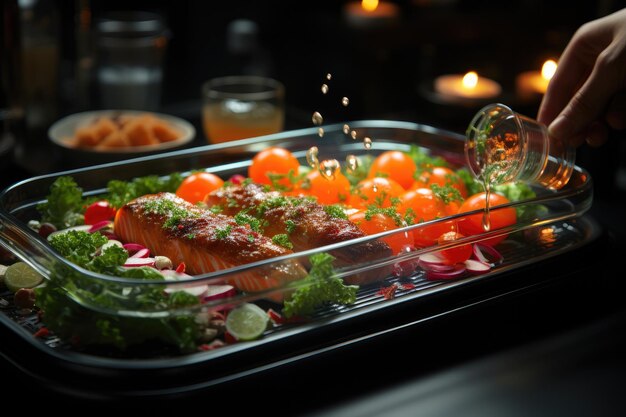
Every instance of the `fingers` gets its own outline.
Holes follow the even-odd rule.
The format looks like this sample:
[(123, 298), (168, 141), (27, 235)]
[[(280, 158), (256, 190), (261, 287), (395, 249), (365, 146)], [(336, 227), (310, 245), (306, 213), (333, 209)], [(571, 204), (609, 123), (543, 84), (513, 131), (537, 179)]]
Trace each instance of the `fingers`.
[(576, 33), (566, 47), (561, 57), (556, 71), (549, 84), (539, 109), (537, 120), (549, 126), (566, 106), (592, 72), (598, 56), (610, 40), (596, 22), (592, 22), (581, 27)]
[(602, 122), (593, 122), (587, 130), (587, 136), (585, 140), (589, 146), (596, 147), (603, 145), (606, 141), (608, 137), (608, 130), (606, 125)]
[(616, 130), (621, 130), (626, 129), (626, 91), (621, 91), (614, 95), (610, 103), (606, 112), (605, 119), (608, 125), (612, 128)]
[(605, 111), (611, 98), (615, 93), (620, 82), (619, 77), (611, 57), (612, 50), (608, 47), (599, 57), (589, 77), (557, 117), (549, 126), (549, 134), (556, 138), (565, 140), (583, 131)]

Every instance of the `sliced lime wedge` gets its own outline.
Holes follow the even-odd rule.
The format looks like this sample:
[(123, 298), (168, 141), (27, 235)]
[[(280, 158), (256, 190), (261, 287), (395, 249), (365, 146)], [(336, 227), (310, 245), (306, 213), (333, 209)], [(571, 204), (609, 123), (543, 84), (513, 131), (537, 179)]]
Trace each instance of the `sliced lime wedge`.
[(269, 323), (269, 316), (265, 311), (256, 305), (251, 303), (243, 303), (229, 312), (225, 323), (227, 331), (235, 338), (240, 341), (245, 341), (254, 340), (260, 337), (267, 328)]
[(20, 261), (9, 266), (6, 270), (4, 280), (5, 285), (10, 291), (15, 292), (22, 288), (33, 288), (41, 284), (43, 280), (43, 276), (29, 265)]

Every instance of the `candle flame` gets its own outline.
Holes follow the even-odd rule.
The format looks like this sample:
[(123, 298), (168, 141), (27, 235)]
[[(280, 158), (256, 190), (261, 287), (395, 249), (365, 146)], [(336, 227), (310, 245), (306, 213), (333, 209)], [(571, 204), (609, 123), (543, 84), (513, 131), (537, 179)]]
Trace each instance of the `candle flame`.
[(362, 0), (361, 5), (361, 6), (364, 10), (368, 12), (372, 12), (377, 9), (379, 2), (379, 0)]
[(469, 89), (474, 89), (476, 86), (478, 82), (478, 76), (476, 72), (472, 71), (470, 71), (463, 76), (462, 83), (463, 87)]
[(547, 60), (543, 65), (542, 67), (541, 74), (544, 79), (549, 80), (551, 79), (556, 71), (557, 67), (557, 63), (553, 60)]

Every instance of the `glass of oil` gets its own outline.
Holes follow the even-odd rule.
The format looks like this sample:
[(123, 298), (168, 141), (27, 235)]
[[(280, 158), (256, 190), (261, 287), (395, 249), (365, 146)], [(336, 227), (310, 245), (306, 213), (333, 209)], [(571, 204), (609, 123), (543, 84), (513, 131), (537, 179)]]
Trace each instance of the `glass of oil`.
[(567, 143), (550, 137), (546, 126), (533, 119), (520, 114), (503, 104), (495, 103), (486, 106), (479, 111), (470, 123), (466, 132), (465, 153), (468, 166), (476, 178), (482, 180), (486, 186), (515, 181), (540, 184), (550, 189), (556, 190), (566, 185), (573, 171), (575, 156), (575, 148)]

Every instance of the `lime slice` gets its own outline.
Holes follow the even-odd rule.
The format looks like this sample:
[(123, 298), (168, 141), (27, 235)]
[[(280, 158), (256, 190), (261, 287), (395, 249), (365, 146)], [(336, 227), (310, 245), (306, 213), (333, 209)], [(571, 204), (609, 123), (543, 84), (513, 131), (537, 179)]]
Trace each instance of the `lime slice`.
[(247, 341), (259, 338), (267, 328), (269, 323), (269, 316), (265, 311), (256, 305), (251, 303), (243, 303), (230, 311), (227, 317), (225, 325), (228, 332), (239, 341)]
[(10, 291), (15, 292), (22, 288), (33, 288), (41, 284), (43, 280), (42, 275), (26, 263), (20, 261), (13, 264), (8, 267), (5, 273), (4, 282), (6, 286)]

